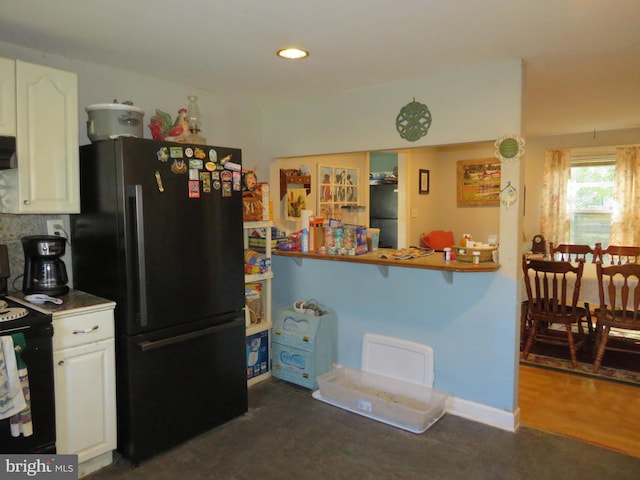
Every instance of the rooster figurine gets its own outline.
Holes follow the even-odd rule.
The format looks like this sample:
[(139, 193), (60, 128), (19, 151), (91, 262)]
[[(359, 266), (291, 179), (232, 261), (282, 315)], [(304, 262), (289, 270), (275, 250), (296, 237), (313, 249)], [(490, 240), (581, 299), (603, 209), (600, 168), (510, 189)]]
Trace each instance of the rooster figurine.
[(149, 123), (148, 128), (150, 129), (151, 135), (154, 140), (160, 141), (164, 141), (164, 136), (163, 129), (164, 131), (163, 122), (163, 118), (158, 113), (161, 111), (156, 110), (157, 115), (152, 116)]
[(148, 126), (150, 130), (153, 139), (158, 140), (171, 141), (180, 143), (184, 143), (189, 134), (188, 123), (186, 116), (187, 109), (181, 108), (178, 112), (176, 119), (172, 122), (170, 115), (156, 108), (156, 115), (152, 116)]

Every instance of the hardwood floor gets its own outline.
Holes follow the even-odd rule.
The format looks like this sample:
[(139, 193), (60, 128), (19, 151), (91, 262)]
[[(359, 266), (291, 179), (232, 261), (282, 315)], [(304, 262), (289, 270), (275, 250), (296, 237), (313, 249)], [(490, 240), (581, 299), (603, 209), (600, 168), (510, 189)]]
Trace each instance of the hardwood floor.
[(521, 424), (542, 430), (578, 439), (640, 457), (640, 387), (557, 372), (529, 366), (520, 366), (519, 397)]

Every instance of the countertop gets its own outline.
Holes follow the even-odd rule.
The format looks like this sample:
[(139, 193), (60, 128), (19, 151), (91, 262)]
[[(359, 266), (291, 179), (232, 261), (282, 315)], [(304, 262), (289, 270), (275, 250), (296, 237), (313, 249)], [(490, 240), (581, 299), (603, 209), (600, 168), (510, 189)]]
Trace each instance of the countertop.
[(476, 264), (454, 260), (445, 263), (442, 252), (435, 252), (432, 254), (421, 257), (400, 260), (391, 258), (382, 258), (381, 255), (385, 255), (389, 256), (398, 251), (393, 249), (381, 248), (375, 251), (360, 255), (351, 256), (349, 255), (331, 255), (312, 253), (304, 253), (290, 251), (272, 250), (273, 255), (292, 257), (298, 259), (314, 259), (389, 266), (438, 270), (453, 272), (492, 272), (500, 269), (500, 264), (492, 262), (484, 262)]
[(25, 294), (21, 292), (12, 293), (6, 297), (40, 312), (47, 314), (68, 313), (73, 312), (75, 313), (85, 311), (94, 310), (101, 307), (106, 308), (114, 308), (116, 304), (114, 301), (106, 299), (84, 292), (77, 290), (71, 290), (68, 294), (57, 297), (63, 300), (62, 305), (57, 305), (50, 302), (46, 302), (42, 304), (34, 304), (25, 300)]

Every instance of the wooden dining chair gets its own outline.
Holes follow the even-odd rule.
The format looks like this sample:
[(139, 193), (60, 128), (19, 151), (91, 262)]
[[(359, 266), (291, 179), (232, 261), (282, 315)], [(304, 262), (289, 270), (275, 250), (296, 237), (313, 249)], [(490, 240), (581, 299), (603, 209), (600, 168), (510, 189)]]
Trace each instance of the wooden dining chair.
[[(585, 262), (596, 263), (598, 256), (598, 243), (593, 249), (590, 245), (576, 244), (560, 244), (556, 246), (552, 241), (549, 244), (551, 258), (560, 261), (578, 262), (581, 261)], [(586, 322), (589, 335), (589, 339), (593, 341), (594, 335), (594, 327), (591, 314), (590, 306), (588, 302), (583, 302), (583, 306), (579, 307), (583, 310), (581, 318)]]
[(602, 362), (605, 350), (613, 350), (640, 354), (640, 347), (636, 342), (621, 340), (614, 345), (609, 343), (609, 336), (612, 328), (619, 329), (640, 331), (640, 263), (627, 263), (609, 266), (599, 263), (596, 266), (599, 289), (600, 307), (595, 309), (597, 321), (596, 328), (596, 343), (597, 349), (592, 371), (597, 372)]
[[(528, 337), (523, 352), (523, 356), (526, 360), (535, 340), (547, 343), (568, 345), (572, 367), (577, 367), (576, 350), (582, 345), (584, 338), (583, 330), (580, 321), (580, 317), (585, 312), (578, 305), (579, 294), (584, 265), (584, 261), (576, 264), (568, 262), (541, 260), (529, 260), (523, 255), (522, 265), (524, 276), (524, 281), (528, 299), (527, 320), (531, 322)], [(551, 324), (564, 324), (566, 332), (566, 339), (558, 335), (550, 335), (545, 326)], [(572, 325), (578, 326), (577, 339), (574, 339)]]
[(604, 264), (615, 265), (621, 265), (627, 263), (640, 263), (640, 246), (623, 246), (609, 245), (606, 249), (602, 249), (601, 245), (599, 242), (596, 246), (596, 255), (597, 259), (596, 261)]
[(588, 245), (576, 244), (563, 244), (555, 245), (552, 241), (549, 244), (549, 252), (552, 259), (563, 261), (576, 262), (581, 261), (595, 263), (597, 258), (597, 251)]

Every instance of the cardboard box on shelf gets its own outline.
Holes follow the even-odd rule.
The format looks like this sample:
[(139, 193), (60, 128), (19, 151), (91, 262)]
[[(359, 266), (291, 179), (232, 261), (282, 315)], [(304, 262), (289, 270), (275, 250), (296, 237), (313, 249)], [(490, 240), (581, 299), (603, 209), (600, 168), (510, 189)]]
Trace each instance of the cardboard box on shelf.
[(271, 220), (270, 203), (270, 190), (268, 182), (262, 182), (257, 184), (257, 189), (261, 195), (262, 207), (263, 207), (262, 212), (262, 216), (261, 220), (266, 221)]
[(246, 337), (247, 378), (247, 380), (269, 372), (269, 330), (265, 330)]

